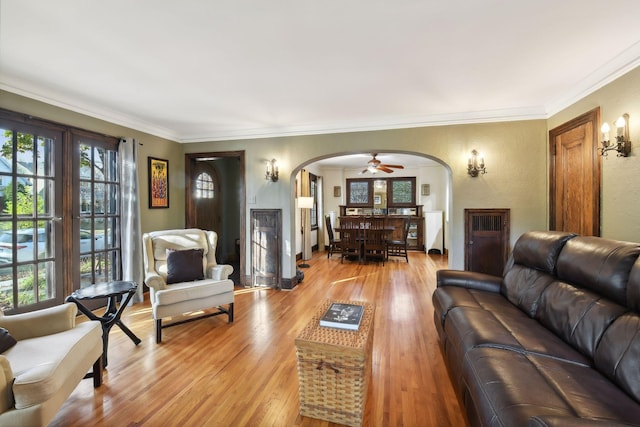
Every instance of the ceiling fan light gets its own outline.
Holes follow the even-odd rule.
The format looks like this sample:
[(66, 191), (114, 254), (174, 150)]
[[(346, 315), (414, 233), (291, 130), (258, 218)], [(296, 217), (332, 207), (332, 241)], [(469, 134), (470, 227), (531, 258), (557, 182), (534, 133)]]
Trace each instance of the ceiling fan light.
[(369, 165), (367, 169), (368, 169), (368, 171), (374, 174), (378, 171), (377, 170), (375, 166), (371, 165)]

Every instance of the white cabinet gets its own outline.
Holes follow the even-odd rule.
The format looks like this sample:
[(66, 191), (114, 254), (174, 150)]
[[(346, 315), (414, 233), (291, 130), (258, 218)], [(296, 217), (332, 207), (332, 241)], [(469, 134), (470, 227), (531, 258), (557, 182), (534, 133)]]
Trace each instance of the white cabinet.
[(424, 243), (425, 245), (425, 250), (427, 253), (431, 250), (438, 250), (441, 255), (444, 251), (444, 240), (443, 217), (443, 211), (431, 211), (424, 213), (425, 223), (424, 231), (425, 235)]

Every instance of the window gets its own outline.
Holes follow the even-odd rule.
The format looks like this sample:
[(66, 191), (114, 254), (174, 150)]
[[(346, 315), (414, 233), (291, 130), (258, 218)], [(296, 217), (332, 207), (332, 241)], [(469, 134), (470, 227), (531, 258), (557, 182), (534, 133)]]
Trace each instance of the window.
[(195, 197), (201, 199), (213, 199), (215, 195), (215, 187), (214, 182), (211, 176), (207, 172), (203, 172), (197, 175), (195, 182)]
[(86, 285), (120, 278), (120, 262), (119, 239), (120, 217), (119, 198), (120, 194), (117, 150), (118, 139), (91, 133), (0, 109), (0, 221), (0, 283), (0, 309), (16, 313), (29, 311), (59, 304), (76, 288)]
[(361, 179), (347, 179), (347, 206), (352, 207), (369, 207), (373, 206), (373, 180), (366, 178)]
[(389, 207), (411, 207), (416, 205), (416, 188), (415, 184), (416, 180), (415, 177), (409, 177), (405, 178), (387, 178), (388, 204)]

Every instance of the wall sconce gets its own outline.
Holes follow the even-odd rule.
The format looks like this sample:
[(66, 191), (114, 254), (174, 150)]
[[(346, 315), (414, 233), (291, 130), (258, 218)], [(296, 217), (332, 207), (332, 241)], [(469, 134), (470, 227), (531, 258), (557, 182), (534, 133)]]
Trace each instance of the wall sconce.
[(272, 159), (271, 161), (267, 161), (266, 164), (266, 171), (265, 178), (268, 182), (269, 180), (273, 182), (279, 181), (278, 180), (279, 176), (279, 172), (277, 163), (276, 159)]
[(479, 152), (474, 149), (471, 153), (471, 155), (468, 160), (468, 174), (472, 177), (477, 177), (481, 173), (486, 175), (486, 170), (484, 160), (481, 156)]
[(600, 151), (602, 156), (608, 156), (608, 151), (617, 150), (617, 157), (625, 157), (629, 156), (631, 149), (631, 142), (629, 138), (629, 115), (625, 113), (625, 114), (617, 119), (615, 123), (616, 129), (616, 137), (614, 145), (610, 142), (609, 135), (610, 128), (608, 123), (603, 123), (601, 128), (602, 138)]

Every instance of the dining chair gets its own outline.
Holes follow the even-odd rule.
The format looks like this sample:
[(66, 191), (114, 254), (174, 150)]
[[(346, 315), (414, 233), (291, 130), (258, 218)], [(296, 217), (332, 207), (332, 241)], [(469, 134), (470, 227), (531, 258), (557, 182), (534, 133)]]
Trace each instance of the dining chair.
[(383, 266), (385, 261), (387, 258), (387, 248), (386, 231), (382, 228), (369, 228), (364, 230), (363, 257), (365, 263), (370, 259), (381, 261)]
[(342, 229), (341, 225), (341, 264), (345, 258), (349, 259), (354, 258), (360, 263), (362, 259), (362, 234), (363, 230), (358, 227)]
[(366, 228), (373, 229), (384, 229), (385, 225), (385, 218), (380, 216), (375, 216), (371, 217), (368, 217), (367, 219), (368, 227)]
[(330, 258), (334, 252), (341, 252), (341, 240), (335, 238), (330, 216), (325, 214), (325, 222), (328, 235), (329, 239), (328, 253), (327, 257)]
[(387, 245), (387, 252), (388, 256), (405, 257), (407, 263), (409, 262), (408, 255), (408, 243), (407, 241), (411, 220), (410, 216), (403, 219), (401, 234), (401, 237), (398, 239), (393, 239), (388, 240)]

